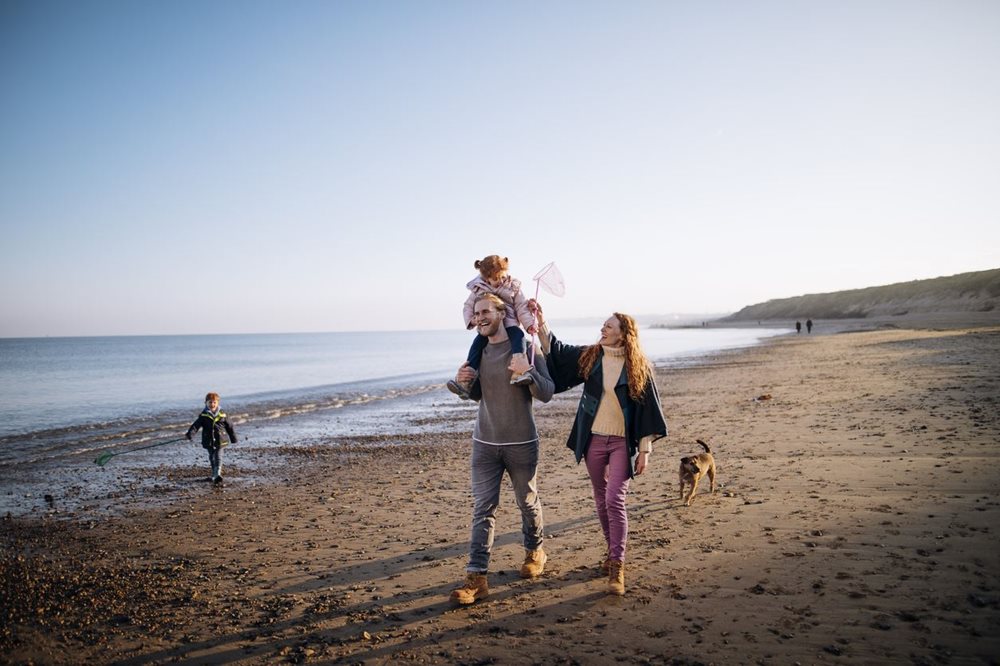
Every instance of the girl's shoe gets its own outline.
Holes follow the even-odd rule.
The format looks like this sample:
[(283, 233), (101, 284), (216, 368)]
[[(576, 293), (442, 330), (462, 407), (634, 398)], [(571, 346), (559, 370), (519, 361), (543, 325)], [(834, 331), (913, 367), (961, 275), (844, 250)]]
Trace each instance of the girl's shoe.
[(461, 384), (453, 380), (449, 380), (446, 385), (449, 391), (456, 394), (463, 400), (469, 400), (470, 398), (469, 390)]
[[(516, 385), (527, 385), (533, 383), (534, 381), (533, 377), (527, 372), (519, 375), (512, 376), (509, 384)], [(531, 366), (530, 370), (534, 366)]]

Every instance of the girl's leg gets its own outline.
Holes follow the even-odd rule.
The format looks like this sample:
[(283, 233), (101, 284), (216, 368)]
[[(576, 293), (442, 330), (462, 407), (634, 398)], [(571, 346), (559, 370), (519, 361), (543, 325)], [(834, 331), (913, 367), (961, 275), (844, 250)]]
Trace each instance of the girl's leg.
[(609, 438), (603, 435), (592, 435), (588, 447), (585, 460), (592, 486), (596, 512), (606, 541), (610, 549), (611, 537), (608, 512), (606, 504), (607, 482), (604, 476), (608, 461), (608, 451), (607, 442)]
[[(467, 362), (468, 366), (478, 373), (481, 361), (482, 353), (488, 343), (488, 338), (478, 334), (474, 338), (467, 357)], [(471, 389), (472, 382), (464, 383), (460, 383), (455, 380), (449, 380), (446, 384), (448, 390), (456, 394), (464, 400), (470, 399), (469, 392)]]
[[(518, 356), (525, 357), (525, 339), (524, 332), (518, 327), (505, 327), (511, 344), (512, 356)], [(533, 381), (532, 377), (527, 373), (522, 374), (514, 373), (511, 379), (511, 384), (525, 385)]]
[(484, 336), (477, 334), (470, 348), (467, 359), (468, 365), (478, 372), (480, 365), (482, 353), (488, 343), (488, 339)]
[(510, 342), (512, 354), (526, 353), (525, 335), (523, 330), (519, 327), (515, 326), (504, 327), (508, 335)]
[(628, 534), (628, 523), (626, 507), (626, 501), (630, 480), (630, 464), (626, 440), (622, 437), (610, 437), (608, 443), (608, 461), (609, 467), (605, 498), (605, 503), (609, 528), (609, 556), (611, 560), (624, 561)]

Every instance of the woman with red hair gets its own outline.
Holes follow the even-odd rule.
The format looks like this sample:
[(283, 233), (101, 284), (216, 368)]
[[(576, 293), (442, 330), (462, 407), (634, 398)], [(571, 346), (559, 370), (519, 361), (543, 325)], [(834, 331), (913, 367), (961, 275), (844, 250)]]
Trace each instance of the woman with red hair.
[(587, 347), (561, 343), (548, 329), (540, 305), (532, 299), (531, 304), (541, 333), (540, 340), (557, 394), (583, 383), (583, 392), (567, 445), (575, 454), (577, 463), (585, 459), (592, 486), (596, 509), (607, 546), (607, 555), (600, 568), (609, 575), (608, 594), (624, 595), (624, 564), (628, 530), (626, 499), (630, 480), (647, 469), (653, 440), (668, 434), (654, 379), (652, 366), (641, 349), (635, 319), (629, 315), (615, 313), (604, 322), (598, 342)]

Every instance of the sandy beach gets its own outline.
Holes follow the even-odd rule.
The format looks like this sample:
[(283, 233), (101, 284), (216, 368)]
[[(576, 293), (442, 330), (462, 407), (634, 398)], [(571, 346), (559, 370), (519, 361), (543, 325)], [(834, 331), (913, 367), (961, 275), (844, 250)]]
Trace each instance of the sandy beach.
[[(579, 395), (574, 391), (536, 409), (542, 440), (540, 479), (549, 563), (538, 581), (520, 580), (520, 520), (508, 484), (502, 496), (488, 600), (460, 609), (447, 596), (463, 577), (471, 509), (468, 475), (469, 433), (441, 434), (354, 436), (299, 449), (274, 450), (271, 483), (215, 489), (200, 480), (205, 470), (172, 471), (170, 481), (195, 487), (168, 507), (133, 507), (114, 517), (33, 517), (2, 520), (0, 661), (19, 664), (301, 663), (426, 664), (808, 664), (813, 663), (996, 664), (1000, 654), (1000, 326), (941, 330), (884, 330), (785, 337), (751, 349), (716, 354), (699, 366), (657, 371), (657, 379), (671, 434), (656, 445), (650, 471), (632, 484), (625, 597), (608, 597), (597, 568), (604, 551), (584, 466), (576, 466), (564, 444)], [(677, 499), (677, 466), (680, 456), (697, 451), (696, 437), (711, 442), (718, 463), (720, 488), (712, 495), (705, 486), (689, 508)], [(228, 454), (238, 477), (240, 455), (256, 455), (249, 447)], [(453, 416), (428, 413), (428, 422)]]

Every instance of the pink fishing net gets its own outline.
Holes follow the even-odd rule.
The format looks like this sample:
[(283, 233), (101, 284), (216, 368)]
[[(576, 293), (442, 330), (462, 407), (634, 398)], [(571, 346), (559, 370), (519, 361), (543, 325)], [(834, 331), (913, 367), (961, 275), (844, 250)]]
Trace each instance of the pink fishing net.
[(563, 277), (553, 261), (542, 268), (539, 272), (534, 275), (533, 279), (537, 281), (539, 286), (545, 289), (545, 291), (555, 296), (560, 297), (564, 296), (565, 292), (565, 283)]

